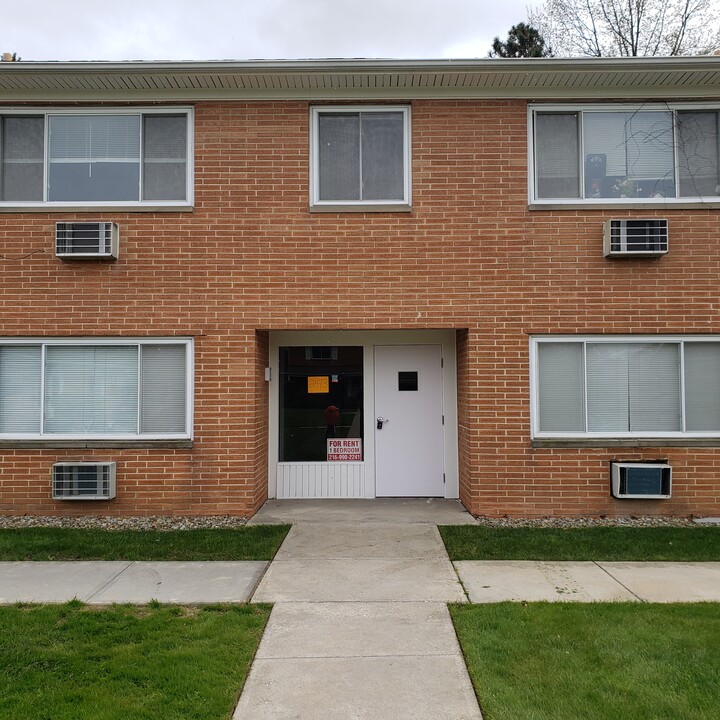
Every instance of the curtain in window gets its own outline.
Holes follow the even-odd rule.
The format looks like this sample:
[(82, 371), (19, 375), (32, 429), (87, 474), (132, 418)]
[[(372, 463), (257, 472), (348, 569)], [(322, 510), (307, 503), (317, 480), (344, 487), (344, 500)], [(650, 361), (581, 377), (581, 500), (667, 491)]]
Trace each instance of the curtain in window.
[(688, 342), (684, 344), (685, 352), (685, 387), (686, 431), (720, 431), (720, 343), (698, 343)]
[(43, 201), (44, 129), (44, 117), (34, 117), (7, 116), (1, 119), (2, 134), (0, 140), (2, 156), (2, 170), (0, 199), (4, 201)]
[(535, 118), (535, 141), (537, 192), (538, 198), (579, 198), (579, 184), (578, 113), (538, 113)]
[(41, 401), (40, 397), (41, 379), (41, 348), (37, 346), (0, 346), (0, 433), (39, 433), (40, 427)]
[(90, 115), (84, 116), (58, 115), (49, 117), (48, 184), (48, 199), (53, 201), (139, 201), (140, 159), (140, 115)]
[(187, 155), (187, 119), (185, 115), (179, 116), (147, 115), (143, 117), (143, 200), (182, 200), (186, 199)]
[(540, 343), (538, 347), (539, 373), (539, 429), (544, 432), (562, 431), (583, 432), (585, 428), (583, 389), (583, 347), (581, 343)]
[(136, 434), (138, 429), (138, 347), (114, 346), (110, 347), (88, 346), (47, 346), (46, 353), (45, 393), (45, 413), (44, 430), (48, 433), (71, 433), (86, 434), (125, 433)]
[(141, 429), (141, 433), (173, 433), (184, 432), (186, 428), (186, 349), (184, 345), (142, 345), (142, 374)]
[(587, 379), (588, 432), (625, 432), (629, 430), (628, 386), (629, 365), (628, 344), (587, 344), (586, 349)]

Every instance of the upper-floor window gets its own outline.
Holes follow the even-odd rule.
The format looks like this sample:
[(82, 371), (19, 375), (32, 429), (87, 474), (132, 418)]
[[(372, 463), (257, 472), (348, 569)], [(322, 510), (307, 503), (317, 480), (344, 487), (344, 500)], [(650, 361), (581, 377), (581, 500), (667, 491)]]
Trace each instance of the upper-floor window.
[(337, 209), (379, 210), (410, 209), (410, 127), (409, 108), (388, 106), (357, 107), (335, 106), (312, 108), (311, 175), (311, 205), (317, 209)]
[(531, 200), (536, 202), (635, 203), (706, 201), (720, 201), (719, 127), (720, 111), (703, 107), (646, 105), (639, 107), (617, 106), (593, 106), (584, 108), (561, 106), (536, 106), (531, 111), (533, 144), (531, 186)]
[(20, 112), (0, 110), (0, 204), (15, 206), (42, 204), (72, 205), (139, 205), (188, 204), (191, 200), (190, 110), (171, 111), (103, 110), (57, 110), (37, 111), (24, 109)]
[(720, 437), (720, 338), (705, 336), (640, 336), (540, 337), (531, 340), (531, 370), (533, 437), (596, 438)]

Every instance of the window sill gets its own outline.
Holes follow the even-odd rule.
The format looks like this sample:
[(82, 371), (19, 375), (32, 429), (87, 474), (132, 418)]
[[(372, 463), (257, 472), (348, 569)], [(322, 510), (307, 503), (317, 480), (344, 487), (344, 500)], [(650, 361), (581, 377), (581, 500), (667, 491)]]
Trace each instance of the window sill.
[(330, 205), (320, 204), (310, 205), (308, 210), (312, 213), (377, 213), (390, 212), (395, 213), (404, 212), (408, 213), (412, 212), (412, 205), (405, 203), (379, 204), (346, 204), (338, 203)]
[(720, 447), (720, 438), (646, 438), (600, 439), (595, 438), (591, 439), (535, 439), (531, 441), (531, 448), (616, 448), (671, 447)]
[(615, 211), (626, 210), (640, 210), (644, 211), (657, 210), (716, 209), (720, 209), (720, 200), (704, 201), (675, 200), (669, 201), (639, 201), (624, 202), (608, 200), (604, 201), (597, 201), (581, 200), (579, 201), (562, 201), (540, 202), (535, 201), (528, 204), (528, 210), (533, 211), (566, 210), (611, 210)]
[(39, 203), (35, 204), (0, 205), (0, 213), (43, 213), (66, 212), (82, 213), (105, 212), (194, 212), (194, 206), (186, 203), (168, 204), (133, 204), (129, 203), (109, 204), (63, 204)]
[(162, 439), (152, 440), (60, 440), (41, 439), (37, 440), (0, 440), (0, 449), (128, 449), (192, 449), (194, 445), (193, 440), (186, 439), (176, 440)]

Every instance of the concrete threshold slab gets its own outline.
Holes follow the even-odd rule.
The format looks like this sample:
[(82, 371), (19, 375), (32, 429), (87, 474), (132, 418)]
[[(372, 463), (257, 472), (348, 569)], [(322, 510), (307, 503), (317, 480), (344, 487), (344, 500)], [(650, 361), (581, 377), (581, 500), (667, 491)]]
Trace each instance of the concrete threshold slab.
[(542, 601), (565, 602), (621, 601), (637, 600), (633, 593), (593, 562), (498, 561), (456, 561), (454, 565), (472, 603), (488, 603), (506, 601)]
[(638, 597), (646, 602), (700, 602), (705, 601), (720, 602), (720, 562), (690, 562), (686, 563), (666, 562), (599, 562), (599, 566)]
[(344, 601), (384, 602), (389, 601), (417, 601), (464, 602), (466, 597), (449, 560), (413, 559), (359, 559), (351, 560), (323, 559), (275, 561), (270, 566), (253, 597), (253, 602), (301, 601), (305, 602)]
[(378, 498), (370, 499), (268, 500), (248, 524), (348, 523), (360, 524), (367, 523), (452, 525), (475, 524), (476, 520), (465, 509), (459, 501), (434, 498)]

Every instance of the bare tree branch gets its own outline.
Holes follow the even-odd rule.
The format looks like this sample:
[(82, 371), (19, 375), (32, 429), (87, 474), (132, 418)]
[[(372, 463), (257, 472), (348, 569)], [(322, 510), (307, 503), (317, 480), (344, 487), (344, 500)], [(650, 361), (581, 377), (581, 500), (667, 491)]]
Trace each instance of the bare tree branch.
[(583, 55), (596, 57), (705, 54), (720, 46), (720, 6), (716, 0), (546, 0), (540, 8), (528, 8), (530, 23), (537, 28), (558, 57)]

